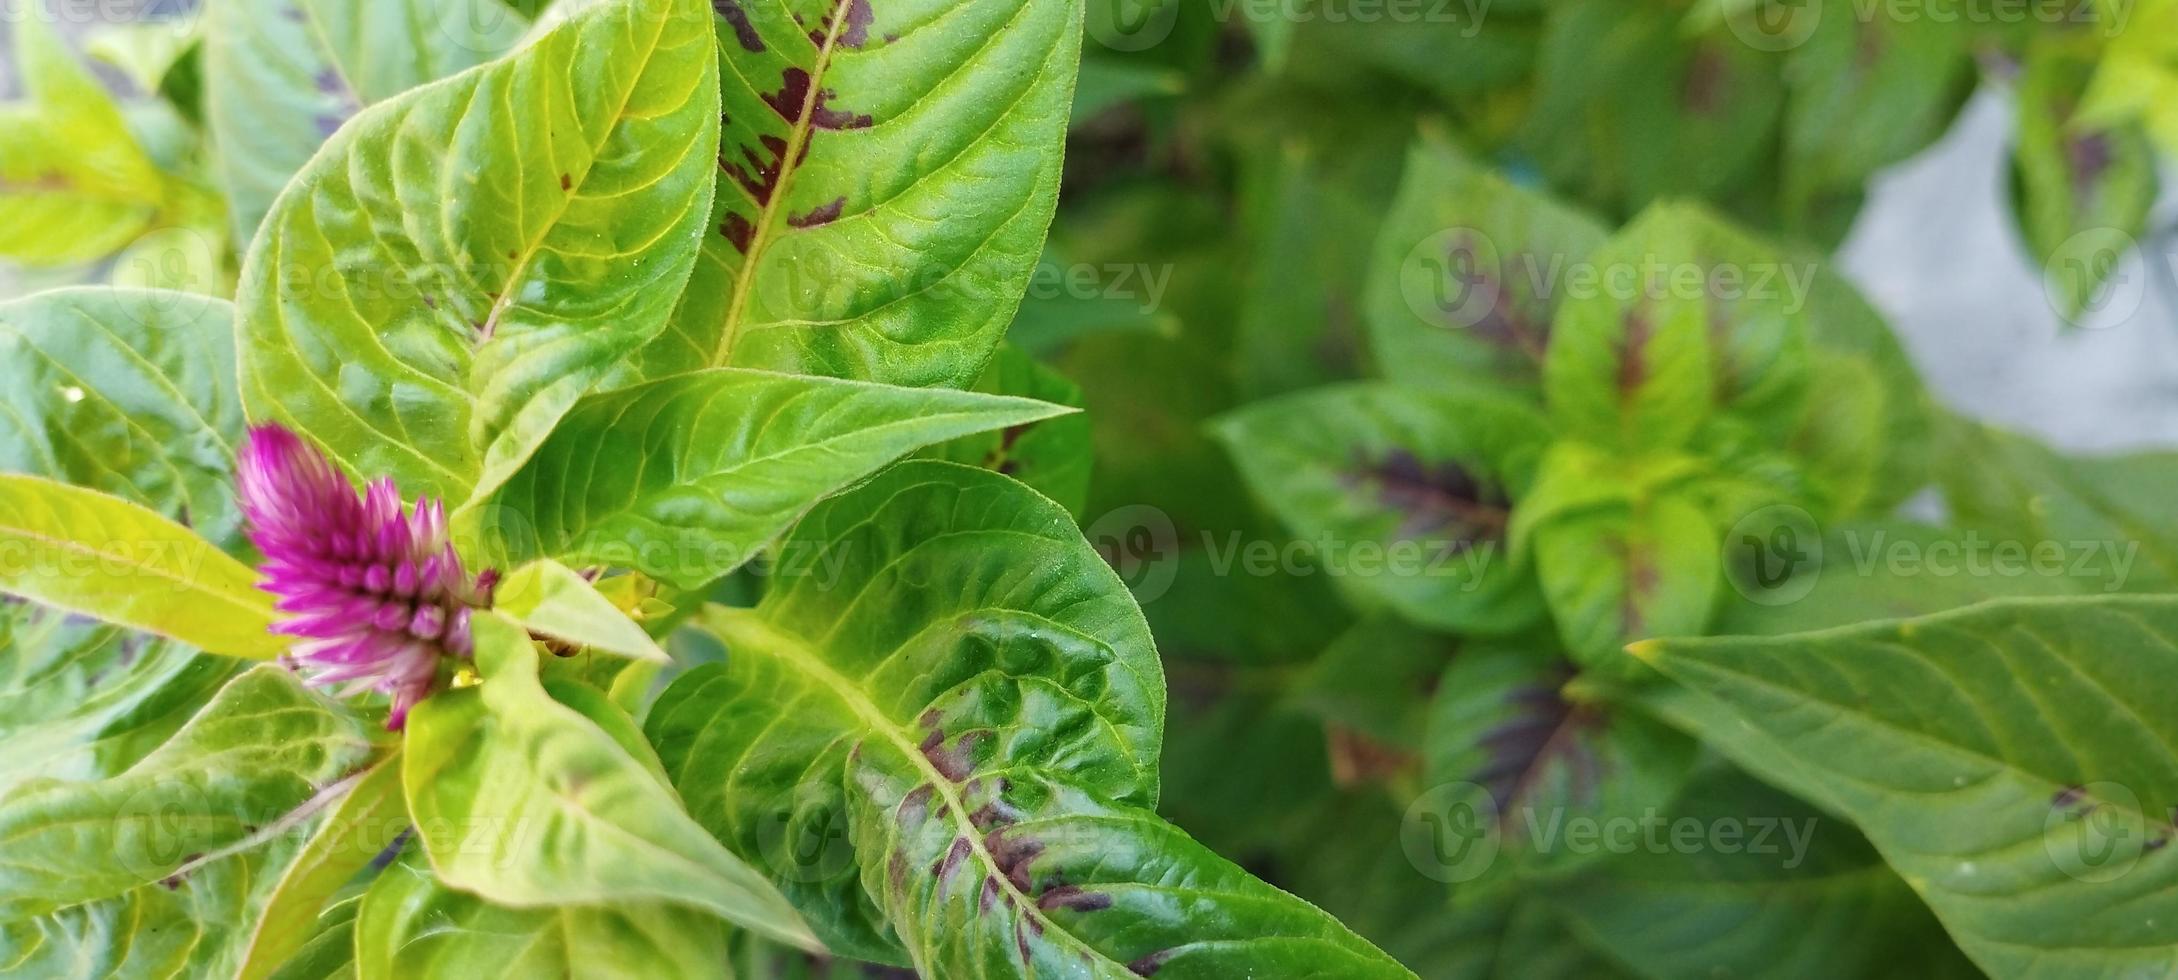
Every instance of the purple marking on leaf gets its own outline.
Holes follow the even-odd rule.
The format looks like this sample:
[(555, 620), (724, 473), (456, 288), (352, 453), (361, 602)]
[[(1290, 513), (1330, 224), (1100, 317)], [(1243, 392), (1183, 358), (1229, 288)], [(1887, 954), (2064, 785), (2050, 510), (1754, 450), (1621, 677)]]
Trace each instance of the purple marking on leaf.
[(873, 11), (868, 0), (843, 0), (845, 7), (845, 20), (839, 34), (837, 43), (846, 47), (858, 49), (866, 45), (868, 41), (870, 27), (874, 19)]
[(1502, 540), (1509, 524), (1511, 502), (1501, 489), (1455, 461), (1428, 465), (1410, 451), (1397, 450), (1373, 466), (1365, 462), (1357, 463), (1361, 485), (1374, 487), (1382, 504), (1406, 516), (1399, 530), (1408, 539), (1448, 532), (1455, 550), (1462, 553), (1482, 544)]
[(279, 598), (274, 607), (287, 616), (273, 630), (302, 639), (286, 657), (316, 686), (345, 685), (345, 695), (373, 689), (393, 697), (388, 729), (400, 729), (411, 706), (432, 691), (442, 660), (471, 654), (470, 610), (488, 605), (496, 572), (468, 577), (449, 540), (443, 504), (424, 499), (407, 512), (391, 479), (374, 480), (361, 497), (332, 462), (288, 429), (270, 424), (251, 429), (236, 465), (242, 508), (250, 526), (250, 538), (263, 555), (261, 587)]
[(835, 131), (870, 128), (874, 122), (872, 116), (833, 108), (830, 104), (837, 94), (834, 90), (826, 89), (818, 92), (811, 117), (811, 126), (820, 129)]
[(993, 909), (1000, 899), (1002, 890), (996, 878), (986, 874), (982, 879), (979, 897), (979, 907), (982, 912), (987, 914)]
[(1723, 54), (1712, 47), (1705, 46), (1696, 51), (1687, 71), (1683, 93), (1683, 101), (1688, 111), (1695, 115), (1709, 115), (1721, 109), (1727, 85), (1728, 65)]
[(714, 11), (728, 23), (742, 48), (749, 53), (760, 53), (766, 50), (765, 44), (738, 0), (713, 0)]
[(754, 234), (754, 226), (747, 218), (737, 213), (729, 212), (720, 228), (721, 233), (743, 256), (748, 254)]
[(782, 86), (779, 92), (761, 95), (762, 99), (789, 124), (798, 123), (807, 102), (812, 79), (806, 70), (797, 66), (789, 66), (782, 74)]
[(1045, 845), (1039, 840), (1024, 837), (1017, 840), (1002, 828), (987, 834), (984, 845), (998, 868), (1017, 889), (1025, 893), (1033, 891), (1030, 870), (1033, 860), (1044, 851)]
[(972, 846), (966, 837), (955, 837), (947, 852), (932, 868), (932, 875), (942, 884), (947, 881), (971, 852)]
[(929, 807), (933, 794), (933, 788), (927, 784), (917, 786), (904, 797), (898, 809), (900, 826), (911, 831), (922, 826), (929, 819)]
[(1646, 354), (1648, 345), (1653, 338), (1654, 328), (1647, 310), (1629, 310), (1624, 317), (1624, 332), (1617, 346), (1619, 364), (1617, 382), (1622, 399), (1629, 397), (1646, 383), (1648, 376)]
[(739, 148), (747, 166), (727, 160), (722, 153), (719, 167), (733, 178), (760, 204), (768, 203), (777, 187), (787, 148), (786, 140), (774, 135), (767, 134), (759, 136), (759, 143), (770, 156), (768, 160), (746, 145)]
[(1045, 891), (1038, 899), (1039, 906), (1047, 911), (1061, 908), (1081, 912), (1088, 912), (1102, 910), (1113, 905), (1110, 894), (1086, 891), (1077, 886), (1061, 885)]
[(2066, 809), (2078, 802), (2085, 796), (2085, 790), (2083, 786), (2073, 785), (2062, 789), (2053, 796), (2051, 806), (2056, 809)]
[(1584, 799), (1595, 790), (1602, 777), (1602, 764), (1588, 738), (1603, 724), (1601, 716), (1565, 701), (1557, 689), (1573, 672), (1562, 667), (1540, 683), (1515, 689), (1506, 699), (1515, 708), (1511, 717), (1482, 736), (1481, 745), (1488, 760), (1484, 768), (1469, 775), (1468, 780), (1484, 787), (1498, 803), (1506, 819), (1510, 819), (1544, 771), (1555, 765), (1567, 766), (1569, 802)]
[(828, 203), (802, 215), (789, 216), (789, 226), (803, 229), (821, 226), (835, 221), (842, 215), (846, 201), (843, 195)]
[(1157, 973), (1172, 955), (1172, 950), (1164, 950), (1140, 958), (1128, 964), (1128, 969), (1139, 976), (1148, 977)]
[(2114, 162), (2113, 143), (2106, 132), (2090, 132), (2067, 141), (2065, 146), (2075, 197), (2084, 200), (2092, 197), (2096, 185)]

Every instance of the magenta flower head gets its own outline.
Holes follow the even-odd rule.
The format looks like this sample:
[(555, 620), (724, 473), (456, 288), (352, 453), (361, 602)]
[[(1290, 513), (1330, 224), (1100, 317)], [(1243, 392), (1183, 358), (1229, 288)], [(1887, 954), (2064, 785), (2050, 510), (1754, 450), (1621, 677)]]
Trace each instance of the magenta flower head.
[(252, 428), (237, 465), (241, 501), (253, 541), (264, 556), (261, 586), (279, 598), (275, 608), (290, 616), (274, 629), (301, 639), (289, 656), (314, 686), (345, 685), (344, 695), (375, 689), (393, 698), (387, 728), (400, 730), (411, 707), (432, 691), (443, 660), (471, 655), (470, 610), (488, 605), (496, 572), (468, 578), (450, 542), (443, 505), (437, 500), (420, 501), (406, 514), (392, 479), (375, 480), (361, 496), (331, 461), (291, 431), (275, 424)]

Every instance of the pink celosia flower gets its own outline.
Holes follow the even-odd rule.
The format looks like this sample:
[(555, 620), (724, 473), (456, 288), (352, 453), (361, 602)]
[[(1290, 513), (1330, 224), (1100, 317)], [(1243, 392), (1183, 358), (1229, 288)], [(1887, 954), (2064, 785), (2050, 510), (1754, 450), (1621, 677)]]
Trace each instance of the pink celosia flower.
[(400, 729), (411, 706), (431, 692), (443, 658), (471, 655), (470, 610), (488, 604), (496, 572), (468, 578), (449, 540), (443, 505), (437, 500), (420, 501), (406, 514), (392, 479), (374, 480), (361, 497), (328, 459), (283, 426), (268, 425), (252, 428), (237, 465), (241, 500), (252, 540), (264, 555), (262, 587), (280, 598), (275, 607), (290, 616), (274, 629), (301, 639), (289, 656), (314, 686), (345, 685), (347, 695), (371, 688), (392, 696), (388, 729)]

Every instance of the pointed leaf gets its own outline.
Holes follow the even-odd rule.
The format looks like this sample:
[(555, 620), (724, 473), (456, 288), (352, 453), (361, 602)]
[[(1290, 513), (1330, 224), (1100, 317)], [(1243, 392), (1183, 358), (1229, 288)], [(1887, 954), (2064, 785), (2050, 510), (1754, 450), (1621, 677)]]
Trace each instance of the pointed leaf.
[(2169, 823), (2178, 794), (2178, 719), (2167, 708), (2178, 696), (2178, 603), (2167, 597), (2006, 601), (1930, 618), (1774, 639), (1715, 639), (1641, 644), (1635, 653), (1684, 687), (1656, 695), (1656, 707), (1752, 772), (1853, 821), (1986, 972), (2015, 977), (2110, 975), (2165, 969), (2178, 935), (2178, 850), (2167, 846), (2178, 833)]
[(185, 529), (143, 507), (98, 492), (38, 478), (0, 475), (0, 591), (116, 624), (159, 634), (217, 654), (260, 659), (274, 657), (287, 647), (287, 640), (269, 632), (275, 618), (271, 597), (256, 587), (254, 572)]
[(752, 560), (814, 503), (914, 449), (964, 434), (1030, 423), (1066, 412), (1064, 408), (1026, 399), (808, 378), (737, 369), (720, 369), (682, 375), (584, 399), (522, 469), (463, 520), (474, 523), (511, 562), (545, 554), (569, 564), (632, 568), (675, 586), (694, 589)]
[(1328, 575), (1347, 590), (1386, 604), (1413, 622), (1450, 630), (1507, 631), (1533, 622), (1542, 610), (1525, 558), (1505, 547), (1515, 502), (1524, 496), (1549, 433), (1539, 414), (1514, 399), (1452, 396), (1376, 383), (1314, 390), (1251, 406), (1219, 422), (1217, 431), (1258, 497), (1304, 541), (1319, 545)]
[[(626, 718), (596, 720), (550, 696), (537, 679), (536, 651), (520, 628), (497, 616), (478, 616), (475, 631), (484, 684), (437, 694), (419, 705), (410, 720), (401, 777), (424, 850), (441, 881), (497, 904), (520, 908), (624, 902), (670, 902), (697, 908), (804, 947), (813, 943), (795, 913), (762, 878), (690, 821)], [(618, 710), (594, 697), (585, 706), (610, 712)]]
[(661, 328), (692, 263), (712, 187), (716, 68), (707, 33), (693, 28), (711, 15), (698, 0), (617, 0), (589, 5), (508, 58), (370, 106), (333, 136), (276, 201), (244, 264), (238, 307), (243, 325), (243, 391), (255, 417), (275, 418), (312, 435), (354, 472), (394, 477), (406, 494), (464, 500), (473, 489), (488, 490), (521, 463), (575, 401)]
[(645, 372), (654, 377), (706, 366), (738, 366), (921, 386), (971, 384), (1010, 322), (1039, 254), (1053, 213), (1081, 39), (1082, 0), (973, 0), (936, 7), (839, 0), (799, 5), (721, 0), (716, 26), (726, 126), (718, 158), (718, 187), (701, 262), (666, 335), (646, 355)]
[(633, 659), (664, 663), (668, 657), (645, 631), (580, 573), (553, 561), (537, 561), (524, 566), (503, 578), (493, 591), (493, 609), (533, 633), (580, 647)]
[(236, 980), (263, 980), (274, 975), (318, 935), (321, 914), (340, 891), (407, 832), (408, 818), (399, 783), (400, 764), (396, 754), (382, 758), (352, 783), (346, 797), (328, 811), (318, 827), (286, 866), (265, 900), (250, 932)]
[(729, 662), (689, 672), (654, 705), (646, 730), (698, 816), (738, 850), (761, 862), (818, 920), (829, 945), (846, 955), (887, 960), (893, 934), (922, 976), (1176, 975), (1411, 976), (1322, 913), (1246, 875), (1152, 814), (1164, 685), (1146, 627), (1124, 588), (1055, 505), (992, 473), (939, 462), (908, 462), (815, 509), (788, 542), (813, 547), (839, 571), (836, 581), (787, 578), (755, 610), (714, 608), (699, 619), (728, 645)]

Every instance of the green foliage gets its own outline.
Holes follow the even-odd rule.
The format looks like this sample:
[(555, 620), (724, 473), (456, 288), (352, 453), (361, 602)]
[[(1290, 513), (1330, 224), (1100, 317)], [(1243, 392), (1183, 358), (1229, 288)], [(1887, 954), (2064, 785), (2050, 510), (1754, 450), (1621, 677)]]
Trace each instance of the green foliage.
[[(1938, 140), (1980, 80), (2013, 108), (2013, 214), (2053, 310), (2081, 324), (2112, 313), (2171, 153), (2178, 1), (2102, 2), (1978, 18), (1846, 0), (1504, 0), (1484, 5), (1093, 0), (205, 0), (196, 14), (78, 31), (44, 1), (12, 12), (0, 158), (0, 277), (57, 288), (0, 304), (0, 971), (38, 977), (1281, 977), (2082, 976), (2168, 973), (2178, 764), (2169, 757), (2178, 547), (2168, 451), (2085, 458), (1939, 411), (1888, 323), (1829, 261), (1876, 174)], [(366, 566), (388, 514), (328, 515), (322, 556), (249, 540), (234, 463), (252, 424), (290, 428), (356, 483), (389, 481), (427, 538), (440, 511), (473, 592), (418, 595), (412, 568)], [(301, 561), (388, 653), (322, 692), (334, 646), (286, 635), (270, 584)]]

